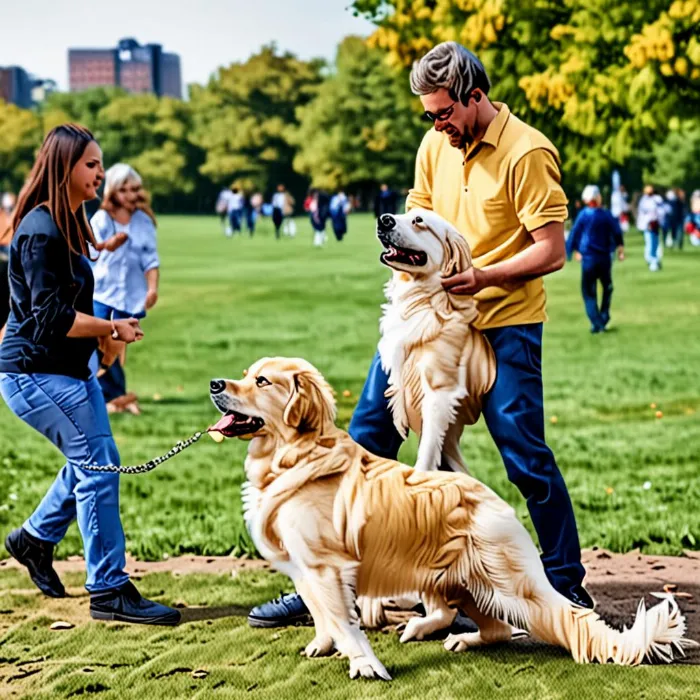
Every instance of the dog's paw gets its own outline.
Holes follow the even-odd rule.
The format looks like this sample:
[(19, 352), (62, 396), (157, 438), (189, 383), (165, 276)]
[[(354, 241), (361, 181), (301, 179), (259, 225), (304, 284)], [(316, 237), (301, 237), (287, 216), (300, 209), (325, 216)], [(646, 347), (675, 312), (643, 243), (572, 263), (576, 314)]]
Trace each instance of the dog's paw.
[(448, 651), (457, 653), (466, 651), (470, 647), (480, 646), (482, 643), (480, 632), (475, 632), (471, 633), (449, 634), (444, 643), (444, 648)]
[(306, 647), (304, 651), (304, 655), (309, 658), (328, 656), (334, 651), (334, 644), (331, 637), (322, 637), (316, 636)]
[(350, 659), (350, 668), (349, 675), (351, 679), (356, 679), (360, 677), (368, 679), (374, 679), (390, 681), (392, 678), (383, 665), (378, 659), (365, 656), (361, 656)]
[(412, 640), (421, 641), (424, 639), (426, 633), (425, 626), (425, 618), (419, 617), (415, 617), (408, 620), (406, 624), (403, 626), (403, 630), (400, 639), (400, 643), (406, 643)]

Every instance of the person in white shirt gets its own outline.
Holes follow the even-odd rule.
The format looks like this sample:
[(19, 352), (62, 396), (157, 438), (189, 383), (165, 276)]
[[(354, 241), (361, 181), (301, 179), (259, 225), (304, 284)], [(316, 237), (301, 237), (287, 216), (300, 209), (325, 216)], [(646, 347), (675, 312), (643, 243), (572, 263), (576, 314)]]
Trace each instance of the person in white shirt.
[(228, 217), (228, 202), (232, 191), (228, 188), (223, 188), (218, 195), (215, 207), (216, 212), (220, 218), (223, 233), (227, 236), (232, 236), (232, 231)]
[(232, 186), (230, 192), (227, 203), (227, 211), (231, 230), (231, 234), (226, 235), (233, 235), (233, 233), (240, 233), (242, 229), (242, 221), (244, 210), (244, 196), (237, 186)]
[(663, 198), (655, 194), (653, 185), (648, 185), (644, 187), (644, 192), (637, 205), (637, 228), (643, 233), (645, 242), (645, 259), (651, 272), (657, 272), (661, 267), (660, 261), (659, 238), (665, 215)]
[[(126, 318), (142, 318), (158, 301), (159, 265), (156, 236), (156, 221), (139, 175), (130, 165), (119, 163), (106, 170), (104, 197), (99, 209), (90, 222), (97, 244), (92, 263), (95, 282), (93, 301), (95, 317), (114, 321)], [(112, 413), (127, 411), (135, 415), (141, 414), (136, 395), (127, 392), (122, 357), (113, 363), (99, 378), (108, 411)]]
[(611, 193), (610, 212), (617, 219), (623, 233), (627, 231), (629, 227), (629, 217), (630, 205), (628, 199), (628, 195), (625, 186), (621, 185)]

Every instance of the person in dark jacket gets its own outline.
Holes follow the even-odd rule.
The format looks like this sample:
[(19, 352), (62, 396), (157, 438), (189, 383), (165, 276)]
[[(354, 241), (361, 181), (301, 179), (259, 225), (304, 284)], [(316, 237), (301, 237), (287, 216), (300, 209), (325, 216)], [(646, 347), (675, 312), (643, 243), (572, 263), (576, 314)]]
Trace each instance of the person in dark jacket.
[(393, 215), (397, 213), (397, 193), (391, 190), (387, 184), (383, 183), (380, 187), (380, 191), (375, 198), (374, 211), (377, 219), (384, 214), (389, 214)]
[[(589, 185), (583, 190), (582, 199), (586, 206), (578, 215), (567, 240), (567, 256), (569, 260), (574, 252), (582, 264), (582, 275), (581, 288), (585, 309), (591, 323), (591, 333), (599, 333), (605, 331), (610, 319), (610, 308), (613, 289), (612, 278), (612, 260), (611, 251), (616, 250), (619, 261), (624, 260), (624, 245), (623, 236), (618, 222), (609, 211), (601, 206), (601, 196), (598, 187), (594, 185)], [(597, 299), (597, 286), (599, 281), (602, 287), (602, 299), (599, 307)]]
[(85, 470), (87, 464), (120, 464), (101, 390), (95, 375), (97, 342), (107, 355), (115, 355), (125, 344), (140, 340), (143, 334), (136, 318), (107, 321), (93, 317), (93, 273), (88, 259), (89, 245), (98, 246), (86, 218), (83, 203), (93, 198), (104, 176), (101, 151), (89, 130), (68, 123), (52, 129), (45, 139), (29, 177), (18, 198), (11, 225), (13, 234), (9, 255), (11, 310), (0, 351), (0, 393), (11, 410), (22, 420), (49, 439), (63, 453), (67, 461), (36, 510), (21, 527), (10, 533), (4, 543), (9, 553), (28, 569), (32, 580), (43, 593), (52, 597), (65, 597), (65, 590), (53, 566), (53, 549), (76, 517), (84, 546), (91, 616), (96, 619), (168, 625), (179, 623), (180, 612), (142, 598), (125, 571), (125, 540), (119, 513), (119, 474)]

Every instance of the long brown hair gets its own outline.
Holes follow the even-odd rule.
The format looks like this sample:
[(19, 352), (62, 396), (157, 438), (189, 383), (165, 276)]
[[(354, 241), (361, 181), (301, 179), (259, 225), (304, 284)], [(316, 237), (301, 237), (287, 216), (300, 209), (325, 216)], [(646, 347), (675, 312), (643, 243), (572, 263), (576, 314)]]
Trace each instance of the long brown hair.
[(69, 123), (55, 127), (48, 133), (41, 147), (29, 176), (19, 194), (16, 207), (12, 215), (11, 228), (13, 236), (21, 221), (31, 210), (40, 205), (47, 207), (55, 224), (65, 239), (71, 252), (84, 255), (89, 255), (88, 244), (96, 245), (92, 230), (86, 218), (82, 204), (77, 213), (72, 211), (69, 198), (69, 181), (72, 170), (83, 154), (88, 144), (95, 140), (91, 132), (80, 125)]
[(103, 209), (113, 218), (117, 209), (122, 208), (116, 199), (116, 195), (119, 189), (128, 182), (134, 182), (141, 187), (136, 204), (136, 209), (143, 212), (150, 218), (154, 225), (157, 225), (156, 218), (150, 206), (150, 196), (143, 186), (141, 177), (135, 169), (129, 165), (124, 163), (117, 163), (109, 168), (105, 174), (104, 198), (100, 206)]

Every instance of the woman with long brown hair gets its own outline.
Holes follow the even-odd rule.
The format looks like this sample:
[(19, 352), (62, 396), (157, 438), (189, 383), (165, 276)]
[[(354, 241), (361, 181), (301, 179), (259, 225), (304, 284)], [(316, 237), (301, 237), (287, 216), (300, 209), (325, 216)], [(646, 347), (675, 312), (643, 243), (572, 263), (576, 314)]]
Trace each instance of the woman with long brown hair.
[(48, 596), (63, 597), (66, 592), (52, 565), (54, 548), (76, 517), (84, 545), (87, 574), (86, 588), (91, 593), (90, 610), (93, 618), (156, 624), (178, 624), (180, 612), (142, 598), (125, 573), (125, 541), (119, 514), (119, 474), (88, 471), (84, 465), (120, 463), (100, 387), (94, 375), (91, 361), (99, 342), (108, 355), (118, 350), (120, 345), (140, 340), (143, 334), (136, 318), (109, 321), (93, 317), (93, 276), (87, 253), (96, 243), (84, 213), (83, 202), (93, 199), (104, 176), (101, 150), (90, 132), (75, 124), (57, 126), (46, 136), (28, 180), (19, 195), (12, 221), (12, 239), (9, 259), (11, 310), (0, 352), (0, 392), (11, 411), (61, 449), (67, 461), (42, 501), (23, 526), (9, 534), (4, 544), (11, 555), (27, 568), (34, 583)]
[[(107, 319), (143, 318), (158, 300), (159, 262), (156, 240), (156, 221), (140, 176), (130, 165), (118, 163), (108, 169), (105, 175), (104, 195), (100, 210), (92, 217), (91, 224), (96, 238), (103, 247), (93, 267), (95, 280), (94, 313), (96, 317)], [(136, 395), (126, 391), (126, 380), (122, 364), (123, 354), (98, 378), (110, 413), (128, 411), (136, 415), (140, 413)]]

